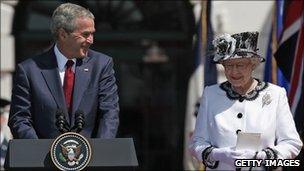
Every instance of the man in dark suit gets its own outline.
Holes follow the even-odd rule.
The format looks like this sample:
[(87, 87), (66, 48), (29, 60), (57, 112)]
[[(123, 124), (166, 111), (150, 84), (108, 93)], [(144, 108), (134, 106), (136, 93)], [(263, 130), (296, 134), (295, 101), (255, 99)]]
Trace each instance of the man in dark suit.
[(18, 64), (14, 82), (9, 120), (8, 124), (10, 128), (14, 138), (54, 138), (60, 134), (58, 127), (58, 115), (65, 119), (69, 129), (77, 126), (78, 121), (77, 116), (81, 113), (84, 120), (83, 130), (79, 133), (87, 137), (98, 138), (114, 138), (116, 134), (119, 122), (119, 110), (117, 88), (113, 67), (113, 62), (111, 58), (101, 53), (88, 49), (93, 42), (93, 35), (95, 31), (94, 24), (94, 16), (90, 11), (78, 5), (66, 3), (59, 6), (54, 12), (52, 17), (51, 30), (54, 36), (55, 44), (50, 50), (40, 55), (28, 59)]

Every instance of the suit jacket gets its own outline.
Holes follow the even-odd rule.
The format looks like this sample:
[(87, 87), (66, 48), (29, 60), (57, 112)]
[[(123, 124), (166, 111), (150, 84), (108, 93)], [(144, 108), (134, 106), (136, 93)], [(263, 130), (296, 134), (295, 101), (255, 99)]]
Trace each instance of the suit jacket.
[[(231, 100), (227, 95), (231, 90), (224, 91), (219, 85), (207, 86), (204, 90), (194, 132), (189, 146), (190, 152), (200, 161), (202, 161), (202, 153), (207, 147), (212, 146), (219, 148), (224, 147), (235, 147), (237, 143), (237, 133), (238, 131), (250, 133), (261, 133), (260, 149), (264, 149), (268, 147), (273, 148), (277, 153), (279, 159), (291, 159), (296, 157), (299, 153), (303, 144), (302, 143), (295, 127), (295, 125), (288, 103), (285, 89), (270, 83), (269, 83), (259, 87), (258, 94), (252, 93), (257, 97), (246, 100)], [(235, 170), (235, 167), (220, 161), (216, 170)]]
[(9, 120), (8, 124), (11, 129), (14, 138), (54, 138), (61, 134), (56, 125), (56, 112), (59, 108), (64, 110), (68, 122), (73, 128), (75, 121), (74, 113), (78, 110), (83, 111), (85, 123), (83, 130), (79, 133), (86, 137), (97, 138), (114, 138), (116, 134), (119, 122), (119, 110), (117, 89), (116, 80), (114, 74), (112, 58), (93, 50), (89, 50), (88, 56), (82, 59), (77, 59), (75, 70), (75, 80), (74, 84), (72, 113), (71, 122), (67, 109), (62, 86), (57, 65), (57, 62), (53, 47), (50, 50), (42, 54), (26, 60), (18, 64), (13, 86), (11, 107)]

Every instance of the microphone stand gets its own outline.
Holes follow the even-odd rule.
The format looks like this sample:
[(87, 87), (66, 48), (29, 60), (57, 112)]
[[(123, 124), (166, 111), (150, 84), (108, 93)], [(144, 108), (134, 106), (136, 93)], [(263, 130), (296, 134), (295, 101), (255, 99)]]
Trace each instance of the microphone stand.
[(61, 133), (65, 133), (70, 131), (69, 127), (70, 127), (65, 117), (64, 112), (62, 109), (58, 109), (56, 112), (56, 125)]
[(75, 113), (75, 122), (74, 127), (70, 130), (75, 130), (73, 131), (77, 133), (81, 132), (84, 126), (85, 121), (84, 120), (84, 114), (83, 114), (84, 112), (80, 110), (77, 110)]

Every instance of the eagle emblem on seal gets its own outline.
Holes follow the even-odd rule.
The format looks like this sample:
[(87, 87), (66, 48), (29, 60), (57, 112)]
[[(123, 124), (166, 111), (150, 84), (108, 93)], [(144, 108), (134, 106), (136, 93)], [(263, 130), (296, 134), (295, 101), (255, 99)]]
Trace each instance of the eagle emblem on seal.
[(83, 169), (87, 166), (90, 161), (91, 157), (91, 147), (88, 140), (80, 134), (72, 132), (67, 132), (57, 137), (52, 144), (50, 152), (52, 161), (57, 168), (61, 170), (68, 171), (82, 170)]
[(61, 147), (62, 160), (67, 162), (69, 166), (74, 166), (75, 164), (78, 165), (80, 160), (83, 158), (83, 154), (81, 154), (81, 145), (75, 145), (65, 146), (61, 144), (60, 143)]

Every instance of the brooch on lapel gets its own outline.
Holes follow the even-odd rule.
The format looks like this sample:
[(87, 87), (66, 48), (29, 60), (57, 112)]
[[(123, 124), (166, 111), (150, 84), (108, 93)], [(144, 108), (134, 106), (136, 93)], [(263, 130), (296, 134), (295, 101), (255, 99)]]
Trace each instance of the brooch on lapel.
[(262, 98), (262, 107), (266, 106), (264, 105), (269, 105), (270, 104), (272, 100), (269, 94), (267, 92)]
[(84, 71), (87, 72), (90, 70), (87, 68), (85, 68)]

